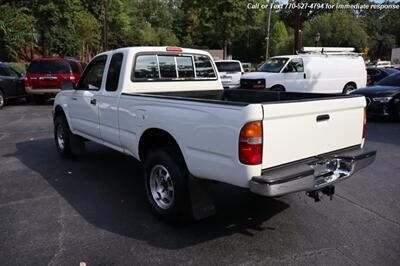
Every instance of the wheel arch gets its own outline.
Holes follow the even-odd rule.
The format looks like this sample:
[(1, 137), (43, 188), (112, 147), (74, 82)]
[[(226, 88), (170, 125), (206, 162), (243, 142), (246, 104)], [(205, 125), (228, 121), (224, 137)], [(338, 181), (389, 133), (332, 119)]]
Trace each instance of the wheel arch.
[(350, 81), (348, 82), (344, 85), (343, 90), (348, 86), (350, 85), (354, 87), (356, 90), (357, 88), (357, 83), (353, 81)]
[(149, 128), (144, 131), (141, 136), (139, 141), (138, 150), (139, 160), (143, 161), (150, 150), (159, 148), (168, 147), (172, 146), (176, 148), (184, 162), (186, 166), (187, 165), (182, 151), (178, 143), (172, 135), (167, 131), (163, 129), (157, 128)]
[(63, 109), (60, 105), (58, 105), (54, 108), (54, 112), (53, 119), (54, 121), (58, 116), (63, 115), (66, 117), (66, 115)]
[(273, 90), (273, 88), (282, 88), (285, 93), (286, 91), (286, 89), (284, 85), (280, 84), (275, 84), (269, 88), (271, 89), (269, 90)]

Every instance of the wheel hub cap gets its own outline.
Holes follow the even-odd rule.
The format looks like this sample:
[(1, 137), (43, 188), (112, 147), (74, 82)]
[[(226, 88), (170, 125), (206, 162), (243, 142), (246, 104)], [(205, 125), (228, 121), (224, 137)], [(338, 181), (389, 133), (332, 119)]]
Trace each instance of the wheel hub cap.
[(57, 130), (57, 141), (58, 145), (61, 150), (64, 150), (65, 145), (64, 144), (64, 130), (62, 126), (63, 125), (58, 125)]
[(170, 175), (168, 171), (164, 166), (160, 165), (155, 165), (152, 169), (150, 173), (150, 189), (151, 195), (158, 207), (164, 209), (168, 209), (172, 204), (174, 200), (174, 189), (172, 180)]

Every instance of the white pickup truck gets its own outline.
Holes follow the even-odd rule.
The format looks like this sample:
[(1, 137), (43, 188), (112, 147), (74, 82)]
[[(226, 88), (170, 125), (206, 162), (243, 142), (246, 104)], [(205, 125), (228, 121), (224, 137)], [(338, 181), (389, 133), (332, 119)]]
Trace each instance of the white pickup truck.
[(132, 156), (144, 163), (145, 185), (148, 199), (157, 214), (166, 221), (174, 221), (190, 217), (198, 219), (211, 215), (215, 211), (213, 203), (207, 192), (208, 180), (222, 182), (246, 188), (255, 193), (269, 197), (279, 196), (304, 190), (317, 201), (321, 193), (332, 195), (334, 191), (334, 184), (345, 179), (374, 160), (376, 152), (363, 150), (365, 131), (365, 98), (360, 95), (343, 96), (323, 94), (238, 90), (224, 91), (215, 65), (209, 54), (203, 51), (176, 47), (133, 47), (119, 49), (99, 54), (90, 62), (76, 86), (69, 81), (64, 81), (54, 103), (54, 136), (58, 152), (65, 158), (78, 153), (84, 148), (84, 141), (91, 140)]

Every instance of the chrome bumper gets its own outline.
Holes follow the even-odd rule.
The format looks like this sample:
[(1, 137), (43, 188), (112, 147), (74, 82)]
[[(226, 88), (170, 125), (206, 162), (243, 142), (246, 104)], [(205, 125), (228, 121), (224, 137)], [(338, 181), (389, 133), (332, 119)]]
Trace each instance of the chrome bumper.
[(329, 154), (323, 155), (293, 163), (270, 169), (264, 170), (261, 176), (253, 177), (250, 182), (250, 191), (254, 193), (270, 197), (279, 196), (295, 192), (304, 191), (311, 191), (318, 190), (322, 188), (339, 182), (349, 177), (359, 170), (371, 164), (375, 159), (376, 151), (366, 151), (358, 147), (339, 151)]

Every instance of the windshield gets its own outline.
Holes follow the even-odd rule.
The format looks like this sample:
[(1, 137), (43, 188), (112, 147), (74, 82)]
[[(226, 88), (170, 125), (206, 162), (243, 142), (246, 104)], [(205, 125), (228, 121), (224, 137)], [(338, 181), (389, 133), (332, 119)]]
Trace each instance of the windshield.
[(376, 85), (385, 86), (393, 86), (400, 87), (400, 72), (398, 73), (392, 74), (385, 78), (377, 82)]
[(239, 63), (237, 62), (216, 62), (216, 65), (219, 72), (241, 72), (241, 68)]
[(65, 60), (35, 60), (37, 61), (32, 61), (27, 71), (28, 73), (35, 74), (54, 74), (71, 73), (71, 70), (69, 65), (67, 61)]
[(287, 58), (271, 58), (262, 65), (257, 71), (260, 72), (269, 72), (276, 73), (280, 72), (283, 67), (289, 59)]

